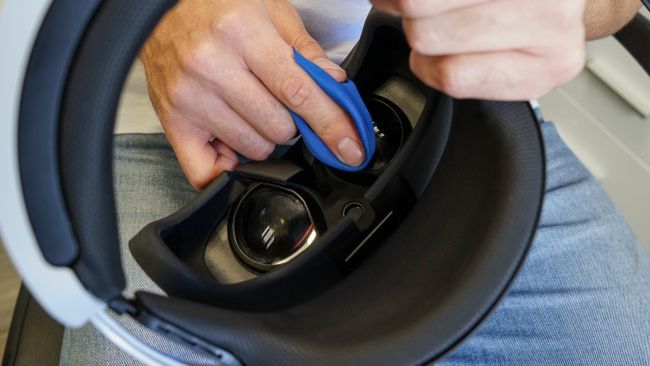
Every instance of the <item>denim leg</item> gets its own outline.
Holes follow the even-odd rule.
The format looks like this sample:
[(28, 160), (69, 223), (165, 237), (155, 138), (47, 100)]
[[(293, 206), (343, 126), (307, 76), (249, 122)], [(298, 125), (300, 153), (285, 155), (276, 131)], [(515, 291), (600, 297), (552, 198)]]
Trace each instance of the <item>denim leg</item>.
[(542, 124), (545, 141), (547, 160), (547, 190), (540, 224), (530, 253), (506, 297), (478, 330), (438, 365), (458, 365), (650, 365), (650, 258), (600, 186), (562, 141), (552, 124)]

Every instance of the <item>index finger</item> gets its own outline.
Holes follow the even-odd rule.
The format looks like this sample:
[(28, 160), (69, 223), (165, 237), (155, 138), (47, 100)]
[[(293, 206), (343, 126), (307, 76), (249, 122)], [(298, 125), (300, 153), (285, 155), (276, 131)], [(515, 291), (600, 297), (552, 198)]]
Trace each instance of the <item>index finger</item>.
[(250, 69), (285, 106), (303, 118), (311, 128), (337, 157), (341, 161), (347, 165), (356, 166), (362, 163), (364, 159), (364, 153), (361, 146), (360, 139), (348, 114), (339, 107), (294, 60), (293, 49), (277, 34), (261, 38), (257, 48), (244, 51), (246, 62)]

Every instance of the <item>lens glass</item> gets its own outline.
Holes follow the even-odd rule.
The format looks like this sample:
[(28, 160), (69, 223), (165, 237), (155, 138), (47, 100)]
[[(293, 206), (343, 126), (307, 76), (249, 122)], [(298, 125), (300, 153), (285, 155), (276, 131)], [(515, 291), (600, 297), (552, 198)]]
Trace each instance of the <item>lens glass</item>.
[(289, 190), (269, 185), (261, 185), (254, 188), (242, 199), (237, 209), (234, 220), (237, 243), (241, 251), (249, 259), (258, 264), (267, 265), (279, 264), (288, 259), (302, 248), (315, 240), (317, 234), (305, 203), (297, 194)]

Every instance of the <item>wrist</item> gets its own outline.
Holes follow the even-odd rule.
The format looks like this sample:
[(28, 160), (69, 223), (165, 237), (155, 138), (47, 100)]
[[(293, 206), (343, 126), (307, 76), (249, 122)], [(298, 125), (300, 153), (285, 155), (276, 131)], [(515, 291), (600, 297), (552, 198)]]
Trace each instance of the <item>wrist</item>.
[(593, 40), (605, 37), (617, 32), (629, 22), (640, 9), (641, 5), (640, 0), (589, 0), (586, 7), (584, 19), (585, 19), (586, 33), (587, 40)]

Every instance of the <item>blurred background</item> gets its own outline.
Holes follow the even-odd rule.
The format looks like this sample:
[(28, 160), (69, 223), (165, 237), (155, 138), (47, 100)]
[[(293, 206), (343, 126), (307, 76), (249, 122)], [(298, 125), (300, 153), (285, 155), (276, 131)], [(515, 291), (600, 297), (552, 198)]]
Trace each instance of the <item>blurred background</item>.
[[(585, 70), (572, 82), (556, 89), (540, 100), (541, 109), (546, 120), (553, 121), (557, 126), (561, 136), (602, 185), (642, 242), (650, 254), (650, 78), (611, 36), (588, 44), (588, 58)], [(642, 13), (650, 20), (650, 13), (644, 9)]]

